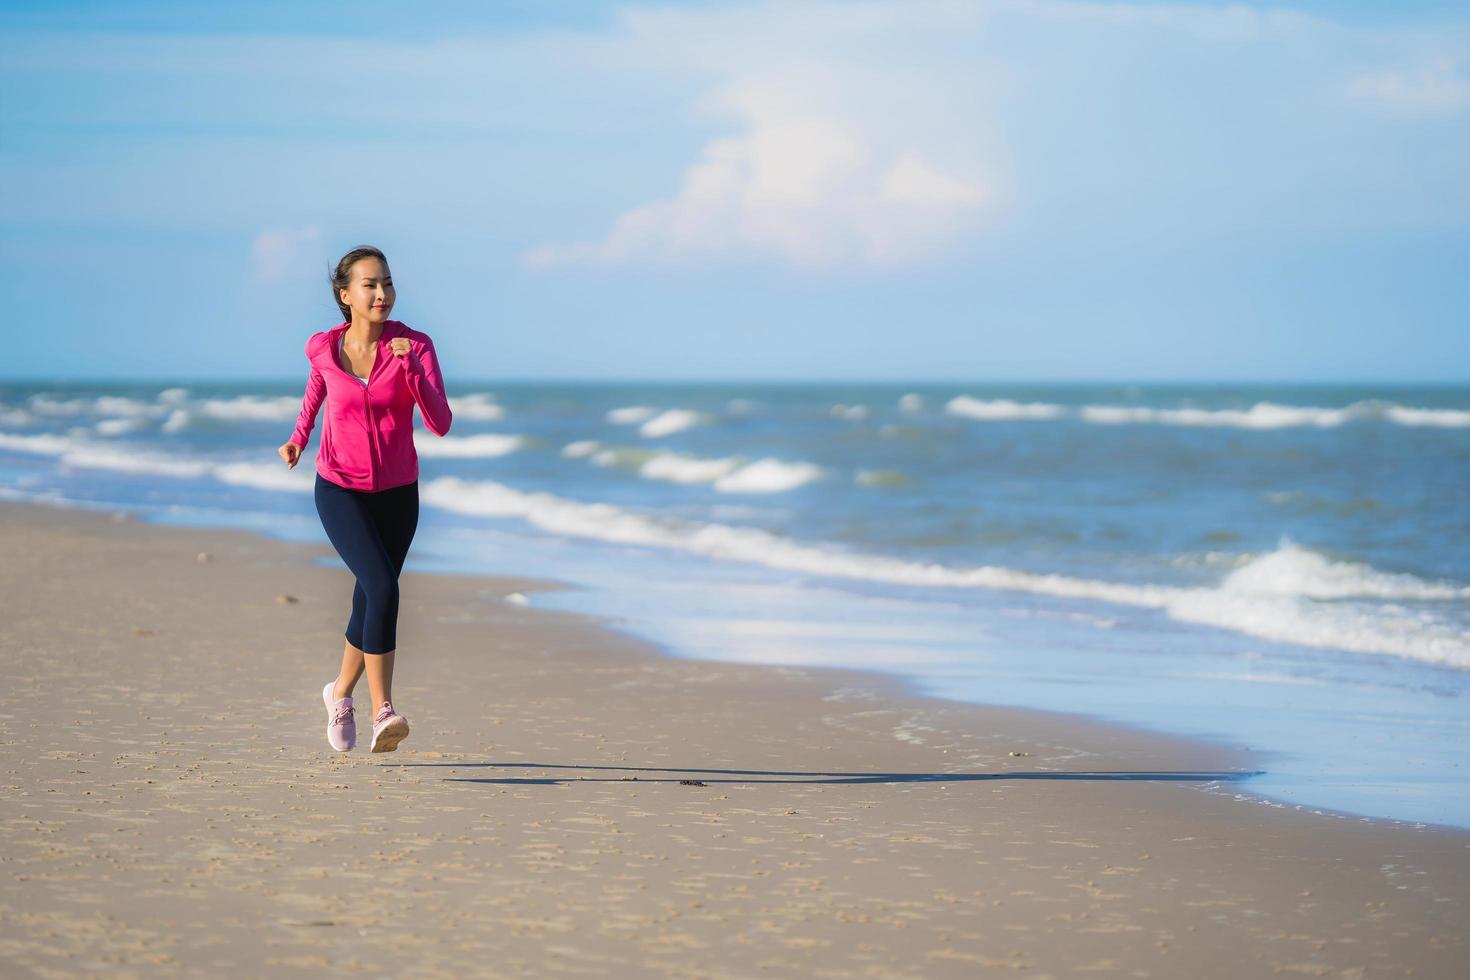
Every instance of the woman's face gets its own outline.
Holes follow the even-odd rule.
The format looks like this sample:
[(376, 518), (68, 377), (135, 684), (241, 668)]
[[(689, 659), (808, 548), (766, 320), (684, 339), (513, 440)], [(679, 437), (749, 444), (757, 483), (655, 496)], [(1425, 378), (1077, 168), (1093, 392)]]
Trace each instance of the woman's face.
[(390, 273), (386, 265), (373, 256), (354, 261), (347, 287), (339, 290), (339, 294), (352, 310), (354, 320), (361, 319), (374, 323), (381, 323), (385, 321), (392, 309), (396, 296)]

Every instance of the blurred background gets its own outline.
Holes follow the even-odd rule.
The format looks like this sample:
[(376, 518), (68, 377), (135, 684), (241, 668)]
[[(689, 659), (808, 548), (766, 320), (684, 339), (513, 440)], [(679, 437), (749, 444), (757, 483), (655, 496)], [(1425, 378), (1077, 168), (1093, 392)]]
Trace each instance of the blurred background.
[(435, 338), (456, 418), (446, 439), (419, 432), (423, 513), (409, 568), (541, 575), (582, 585), (535, 602), (602, 615), (680, 656), (880, 669), (936, 696), (1070, 711), (1231, 744), (1265, 774), (1246, 785), (1254, 801), (1470, 827), (1470, 20), (1459, 3), (760, 2), (756, 3), (33, 3), (0, 6), (0, 270), (12, 342), (0, 380), (0, 496), (322, 541), (307, 465), (287, 472), (274, 454), (300, 412), (306, 338), (341, 321), (326, 278), (341, 253), (366, 242), (386, 251), (399, 295), (392, 316)]

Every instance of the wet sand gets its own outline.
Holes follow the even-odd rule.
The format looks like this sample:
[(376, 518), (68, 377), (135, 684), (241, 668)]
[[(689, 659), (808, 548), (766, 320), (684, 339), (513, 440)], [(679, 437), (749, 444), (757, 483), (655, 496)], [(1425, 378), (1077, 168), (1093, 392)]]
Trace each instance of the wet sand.
[(0, 822), (0, 976), (293, 976), (365, 971), (380, 976), (853, 977), (1465, 977), (1470, 970), (1470, 832), (1315, 813), (1252, 799), (1237, 778), (1265, 765), (1248, 751), (1168, 738), (1064, 715), (914, 698), (893, 678), (856, 671), (707, 663), (676, 659), (593, 618), (536, 609), (536, 596), (554, 583), (404, 572), (394, 704), (414, 729), (396, 753), (370, 755), (367, 681), (358, 686), (360, 745), (346, 756), (328, 749), (320, 687), (336, 673), (353, 580), (345, 569), (312, 564), (331, 547), (277, 541), (243, 532), (153, 526), (100, 513), (0, 503), (5, 607), (0, 702), (5, 806)]

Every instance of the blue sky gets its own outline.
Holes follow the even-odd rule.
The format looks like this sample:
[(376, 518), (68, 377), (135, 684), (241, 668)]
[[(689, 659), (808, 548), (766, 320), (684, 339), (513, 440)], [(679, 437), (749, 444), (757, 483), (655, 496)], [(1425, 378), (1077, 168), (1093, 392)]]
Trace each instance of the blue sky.
[(449, 370), (463, 378), (982, 380), (990, 379), (1470, 381), (1470, 17), (1455, 3), (809, 2), (640, 4), (548, 3), (311, 3), (8, 3), (0, 8), (0, 278), (18, 344), (0, 375), (16, 378), (297, 378), (306, 336), (339, 321), (324, 276), (341, 252), (368, 241), (387, 251), (400, 292), (394, 316), (433, 335)]

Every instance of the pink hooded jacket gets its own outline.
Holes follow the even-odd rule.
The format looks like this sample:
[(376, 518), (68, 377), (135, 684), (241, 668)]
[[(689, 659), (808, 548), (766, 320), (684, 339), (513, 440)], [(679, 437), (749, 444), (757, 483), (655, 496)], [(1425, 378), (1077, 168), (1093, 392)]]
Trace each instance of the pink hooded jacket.
[[(315, 471), (330, 482), (352, 489), (374, 492), (409, 484), (418, 478), (418, 458), (413, 439), (413, 410), (416, 403), (429, 430), (441, 437), (450, 429), (452, 417), (433, 344), (429, 336), (395, 320), (386, 320), (378, 342), (376, 357), (366, 384), (343, 368), (338, 357), (340, 338), (351, 324), (347, 322), (313, 335), (304, 346), (311, 370), (295, 429), (289, 441), (305, 449), (319, 408), (325, 398), (326, 407)], [(401, 358), (393, 353), (388, 341), (405, 336), (410, 342), (409, 352)]]

